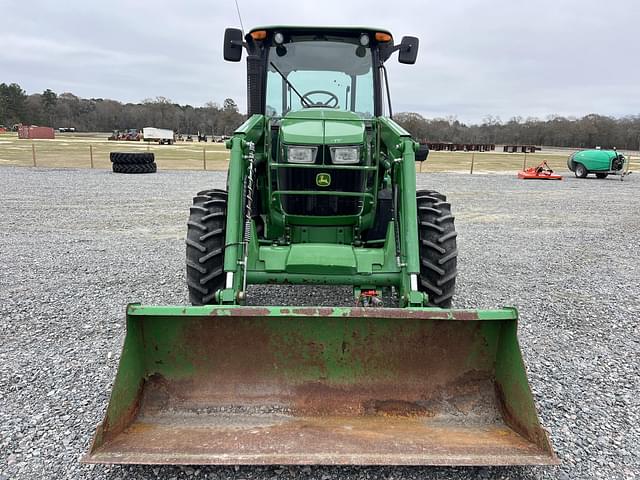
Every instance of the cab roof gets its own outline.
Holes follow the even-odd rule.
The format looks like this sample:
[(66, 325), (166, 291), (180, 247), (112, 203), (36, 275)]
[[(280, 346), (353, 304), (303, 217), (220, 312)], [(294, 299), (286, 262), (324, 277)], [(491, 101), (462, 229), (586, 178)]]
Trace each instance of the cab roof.
[(341, 34), (351, 36), (355, 36), (362, 33), (374, 33), (379, 32), (393, 35), (386, 29), (374, 27), (358, 26), (310, 26), (288, 25), (271, 25), (269, 26), (261, 26), (252, 28), (249, 33), (262, 30), (271, 31), (280, 31), (301, 34), (328, 33)]

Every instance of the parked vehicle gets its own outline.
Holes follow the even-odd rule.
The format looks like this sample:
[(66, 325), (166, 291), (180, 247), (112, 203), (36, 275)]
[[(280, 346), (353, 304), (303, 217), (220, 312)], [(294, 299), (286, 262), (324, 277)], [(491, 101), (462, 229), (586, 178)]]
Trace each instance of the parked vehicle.
[(139, 130), (135, 129), (129, 129), (127, 130), (114, 130), (112, 135), (107, 139), (113, 141), (139, 141), (141, 137)]
[(163, 129), (151, 127), (143, 127), (143, 140), (146, 142), (158, 142), (158, 144), (167, 144), (172, 145), (175, 141), (175, 134), (173, 130), (167, 129)]

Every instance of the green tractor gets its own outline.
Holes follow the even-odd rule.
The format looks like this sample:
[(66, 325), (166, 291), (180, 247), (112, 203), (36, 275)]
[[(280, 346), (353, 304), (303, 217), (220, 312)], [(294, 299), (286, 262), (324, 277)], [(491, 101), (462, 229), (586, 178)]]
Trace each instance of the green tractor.
[[(427, 155), (403, 128), (392, 120), (385, 63), (396, 50), (401, 64), (415, 63), (419, 39), (405, 36), (397, 45), (388, 31), (373, 28), (272, 26), (252, 29), (246, 36), (238, 29), (226, 29), (224, 40), (224, 59), (237, 62), (247, 50), (248, 119), (226, 144), (231, 152), (226, 190), (210, 189), (198, 193), (191, 206), (186, 243), (187, 282), (192, 306), (127, 306), (127, 335), (108, 410), (85, 461), (94, 463), (199, 464), (374, 464), (473, 465), (546, 464), (558, 463), (546, 433), (540, 425), (517, 341), (517, 310), (463, 310), (450, 308), (454, 291), (457, 258), (456, 233), (450, 205), (443, 194), (432, 190), (416, 191), (415, 162)], [(251, 306), (250, 284), (351, 285), (356, 307)], [(382, 306), (383, 292), (394, 292), (394, 306)]]

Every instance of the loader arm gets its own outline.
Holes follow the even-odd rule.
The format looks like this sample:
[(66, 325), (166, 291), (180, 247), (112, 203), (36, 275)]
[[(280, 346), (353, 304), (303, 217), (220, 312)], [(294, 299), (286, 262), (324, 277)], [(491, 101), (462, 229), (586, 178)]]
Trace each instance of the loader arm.
[(239, 302), (238, 295), (242, 288), (242, 276), (245, 267), (239, 263), (242, 257), (244, 242), (244, 231), (245, 221), (244, 202), (246, 197), (245, 186), (245, 180), (248, 174), (248, 166), (246, 157), (248, 150), (248, 143), (252, 142), (259, 160), (265, 156), (265, 117), (257, 114), (252, 116), (236, 130), (232, 138), (225, 143), (230, 152), (230, 157), (227, 181), (228, 201), (227, 205), (224, 268), (226, 274), (225, 289), (220, 292), (218, 302), (224, 304), (235, 304)]
[(412, 140), (411, 135), (390, 118), (379, 117), (380, 135), (382, 146), (382, 151), (386, 153), (386, 160), (391, 163), (392, 176), (395, 180), (400, 197), (396, 200), (399, 210), (396, 214), (398, 220), (399, 230), (400, 262), (404, 272), (403, 283), (400, 293), (401, 305), (421, 306), (427, 302), (425, 297), (417, 288), (417, 276), (420, 271), (419, 263), (417, 221), (415, 153), (418, 144)]

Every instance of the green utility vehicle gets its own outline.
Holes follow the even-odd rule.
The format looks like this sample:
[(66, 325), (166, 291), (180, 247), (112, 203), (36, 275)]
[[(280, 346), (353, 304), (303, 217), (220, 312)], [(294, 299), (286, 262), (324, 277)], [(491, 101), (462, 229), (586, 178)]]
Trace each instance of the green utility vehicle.
[(622, 181), (628, 173), (628, 169), (625, 171), (626, 157), (615, 150), (588, 149), (579, 151), (574, 153), (568, 158), (567, 163), (568, 168), (579, 178), (586, 178), (588, 174), (594, 173), (598, 179), (603, 179), (610, 175), (620, 175)]
[[(427, 157), (410, 135), (392, 120), (385, 62), (397, 51), (401, 64), (415, 63), (419, 39), (405, 36), (397, 45), (387, 30), (362, 27), (313, 27), (277, 26), (252, 29), (246, 36), (238, 29), (226, 29), (224, 41), (224, 59), (237, 62), (247, 50), (248, 119), (226, 144), (231, 152), (226, 188), (199, 191), (191, 206), (186, 243), (187, 283), (192, 306), (128, 306), (126, 339), (108, 410), (85, 461), (103, 463), (254, 464), (421, 464), (444, 465), (536, 464), (558, 463), (547, 436), (539, 422), (516, 337), (518, 315), (515, 309), (479, 310), (451, 309), (457, 270), (456, 233), (451, 208), (444, 195), (433, 190), (416, 191), (415, 161)], [(252, 306), (252, 284), (351, 285), (355, 307)], [(394, 293), (391, 305), (383, 306), (383, 291)]]

